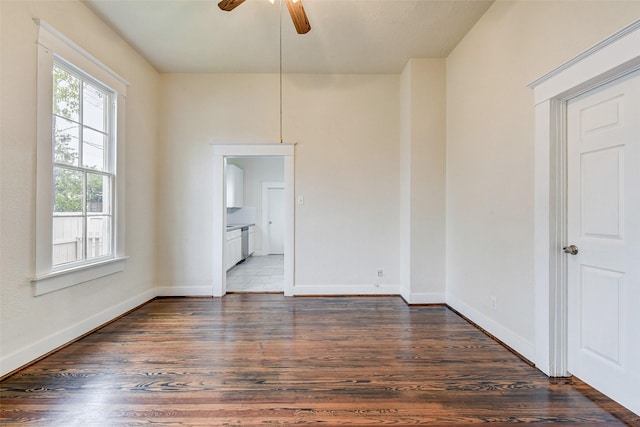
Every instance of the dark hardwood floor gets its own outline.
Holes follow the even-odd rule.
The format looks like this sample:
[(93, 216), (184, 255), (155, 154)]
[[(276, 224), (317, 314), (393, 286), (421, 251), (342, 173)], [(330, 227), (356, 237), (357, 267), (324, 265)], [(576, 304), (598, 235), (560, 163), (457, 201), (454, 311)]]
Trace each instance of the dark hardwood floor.
[(273, 294), (233, 294), (220, 299), (196, 298), (168, 298), (156, 300), (8, 378), (0, 383), (1, 423), (7, 425), (28, 423), (39, 426), (184, 425), (250, 425), (273, 424), (369, 425), (383, 424), (550, 423), (557, 425), (640, 425), (639, 418), (579, 381), (570, 379), (551, 380), (445, 307), (409, 307), (398, 297), (287, 298)]

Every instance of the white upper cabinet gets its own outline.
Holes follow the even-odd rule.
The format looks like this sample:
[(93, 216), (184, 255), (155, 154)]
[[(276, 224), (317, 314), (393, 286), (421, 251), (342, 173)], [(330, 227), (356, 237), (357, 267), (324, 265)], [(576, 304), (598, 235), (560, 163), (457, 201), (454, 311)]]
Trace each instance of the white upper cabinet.
[(238, 208), (243, 207), (243, 201), (244, 193), (243, 189), (244, 185), (244, 173), (242, 169), (232, 164), (227, 164), (226, 169), (226, 208)]

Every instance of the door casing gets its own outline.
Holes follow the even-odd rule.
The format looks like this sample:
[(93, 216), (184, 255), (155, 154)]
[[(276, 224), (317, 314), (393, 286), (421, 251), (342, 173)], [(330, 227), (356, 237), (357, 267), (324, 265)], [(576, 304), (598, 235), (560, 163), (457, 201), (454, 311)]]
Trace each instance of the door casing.
[(535, 108), (535, 222), (534, 234), (535, 312), (535, 342), (536, 352), (535, 365), (549, 376), (569, 376), (567, 368), (568, 353), (567, 348), (567, 277), (566, 258), (560, 249), (566, 244), (567, 213), (566, 126), (566, 103), (570, 99), (625, 75), (640, 69), (640, 19), (528, 85), (534, 90)]

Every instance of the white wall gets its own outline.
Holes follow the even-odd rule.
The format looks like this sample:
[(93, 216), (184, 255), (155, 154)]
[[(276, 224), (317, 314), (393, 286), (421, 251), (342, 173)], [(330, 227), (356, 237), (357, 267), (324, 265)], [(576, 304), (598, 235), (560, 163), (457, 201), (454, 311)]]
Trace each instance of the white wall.
[(444, 59), (411, 59), (405, 67), (401, 76), (401, 207), (401, 234), (402, 294), (409, 303), (443, 303), (445, 299), (445, 164), (446, 138), (446, 63)]
[[(79, 1), (0, 1), (1, 37), (0, 61), (2, 65), (1, 86), (1, 184), (0, 295), (1, 375), (70, 340), (152, 297), (152, 289), (155, 284), (155, 207), (157, 112), (159, 75), (153, 68)], [(32, 18), (42, 18), (132, 83), (127, 92), (126, 123), (126, 251), (128, 256), (125, 272), (34, 298), (30, 281), (34, 274), (36, 108), (36, 51), (37, 29)]]
[(244, 207), (255, 207), (255, 241), (256, 255), (260, 255), (263, 250), (262, 245), (263, 230), (262, 219), (262, 184), (265, 182), (280, 182), (284, 183), (284, 157), (247, 157), (245, 158), (234, 158), (229, 160), (229, 162), (238, 166), (244, 171)]
[[(296, 142), (295, 175), (296, 193), (304, 196), (305, 204), (296, 208), (295, 240), (296, 285), (299, 292), (348, 293), (367, 291), (382, 292), (384, 287), (373, 287), (377, 268), (385, 271), (384, 283), (392, 284), (396, 292), (399, 281), (399, 77), (394, 75), (284, 75), (284, 140)], [(211, 240), (213, 203), (210, 197), (212, 182), (211, 142), (240, 143), (279, 141), (278, 75), (206, 75), (168, 74), (162, 76), (161, 131), (162, 144), (160, 170), (159, 274), (162, 287), (194, 291), (210, 289), (212, 246)]]
[[(496, 2), (487, 12), (447, 59), (447, 148), (446, 159), (447, 194), (447, 302), (530, 359), (534, 358), (533, 190), (534, 169), (533, 95), (527, 84), (640, 17), (640, 2), (612, 1), (524, 1), (520, 2)], [(491, 309), (490, 299), (496, 297), (496, 310)]]

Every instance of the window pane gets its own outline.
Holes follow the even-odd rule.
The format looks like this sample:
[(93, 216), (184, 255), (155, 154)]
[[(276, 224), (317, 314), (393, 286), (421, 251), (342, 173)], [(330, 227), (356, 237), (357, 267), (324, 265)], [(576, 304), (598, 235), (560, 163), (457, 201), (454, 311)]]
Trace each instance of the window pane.
[(110, 214), (110, 179), (108, 176), (91, 173), (87, 173), (87, 213), (91, 214), (94, 213)]
[(83, 259), (83, 240), (84, 218), (75, 216), (53, 217), (53, 242), (52, 265), (59, 265), (79, 261)]
[(82, 166), (88, 168), (102, 171), (105, 170), (105, 157), (106, 135), (95, 131), (85, 127), (83, 130), (83, 162)]
[(91, 216), (87, 218), (87, 259), (94, 258), (110, 255), (111, 251), (111, 216)]
[(54, 114), (68, 118), (75, 121), (79, 121), (80, 85), (80, 80), (59, 67), (55, 66), (53, 68), (53, 110)]
[(79, 125), (73, 122), (60, 117), (55, 116), (53, 117), (54, 125), (54, 146), (55, 162), (77, 166), (78, 165), (79, 147)]
[(84, 81), (83, 92), (83, 124), (103, 132), (106, 132), (106, 105), (107, 97), (105, 93), (88, 83)]
[(82, 172), (62, 167), (54, 167), (54, 212), (59, 213), (82, 213), (83, 197), (83, 174)]

